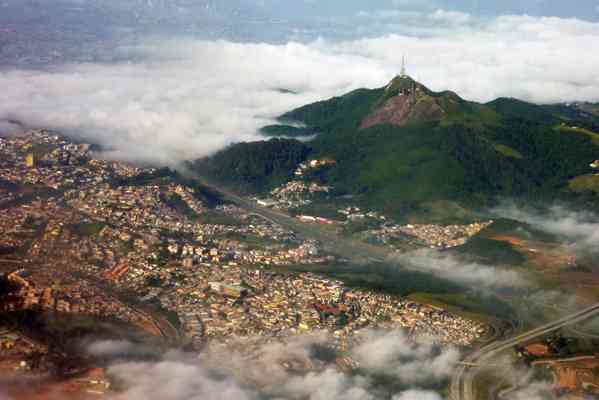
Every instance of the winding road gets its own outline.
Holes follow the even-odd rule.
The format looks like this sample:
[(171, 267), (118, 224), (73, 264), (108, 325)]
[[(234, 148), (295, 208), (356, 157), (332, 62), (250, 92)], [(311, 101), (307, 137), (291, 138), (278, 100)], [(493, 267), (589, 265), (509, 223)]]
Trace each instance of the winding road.
[[(577, 323), (599, 314), (599, 302), (584, 309), (526, 332), (502, 341), (495, 341), (470, 354), (463, 360), (463, 364), (458, 366), (452, 378), (450, 389), (450, 396), (451, 400), (477, 400), (477, 394), (473, 384), (481, 365), (483, 365), (495, 356), (504, 351), (526, 342), (530, 340), (570, 325)], [(478, 367), (473, 367), (469, 365), (479, 365)]]

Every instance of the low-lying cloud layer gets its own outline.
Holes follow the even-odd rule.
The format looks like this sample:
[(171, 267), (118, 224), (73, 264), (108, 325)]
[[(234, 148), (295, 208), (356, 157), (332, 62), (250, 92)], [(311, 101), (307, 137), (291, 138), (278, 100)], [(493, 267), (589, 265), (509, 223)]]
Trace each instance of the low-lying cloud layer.
[[(353, 55), (337, 56), (319, 48), (291, 43), (283, 46), (263, 44), (240, 44), (222, 41), (166, 40), (129, 50), (129, 55), (144, 60), (133, 63), (102, 65), (87, 64), (66, 66), (50, 72), (12, 70), (0, 73), (0, 85), (4, 88), (0, 96), (0, 120), (19, 120), (31, 126), (54, 128), (99, 142), (113, 149), (109, 156), (122, 159), (149, 161), (167, 164), (208, 154), (232, 142), (258, 139), (257, 129), (270, 122), (273, 117), (296, 106), (362, 86), (376, 86), (386, 73), (374, 61)], [(297, 91), (299, 95), (280, 93), (282, 88)]]
[[(210, 346), (198, 357), (177, 352), (166, 353), (159, 361), (118, 361), (109, 368), (109, 374), (124, 384), (125, 391), (113, 396), (112, 400), (197, 400), (202, 399), (231, 400), (285, 399), (292, 400), (372, 400), (379, 399), (402, 400), (444, 400), (437, 390), (446, 385), (460, 358), (460, 353), (453, 347), (440, 347), (434, 344), (431, 338), (417, 337), (409, 339), (402, 331), (368, 331), (348, 353), (360, 366), (352, 375), (339, 371), (331, 359), (325, 361), (319, 352), (331, 343), (331, 338), (325, 333), (288, 338), (286, 342), (264, 343), (249, 354), (245, 351), (239, 352), (235, 344)], [(532, 371), (528, 368), (513, 366), (513, 360), (499, 358), (487, 367), (498, 381), (511, 384), (513, 388), (504, 398), (516, 400), (554, 399), (550, 384), (534, 380)], [(135, 345), (126, 346), (120, 342), (98, 342), (93, 347), (102, 349), (103, 356), (112, 348), (117, 357), (125, 347), (128, 354), (136, 354)]]
[(577, 211), (558, 205), (552, 207), (545, 211), (534, 209), (519, 208), (511, 204), (504, 204), (494, 210), (497, 215), (528, 223), (537, 229), (553, 234), (570, 242), (577, 251), (595, 253), (599, 252), (597, 245), (599, 242), (599, 215), (585, 211)]
[[(325, 361), (318, 355), (318, 348), (327, 345), (331, 339), (324, 334), (292, 338), (286, 343), (265, 344), (249, 357), (228, 347), (216, 347), (206, 350), (199, 359), (178, 353), (168, 353), (158, 362), (118, 362), (109, 369), (109, 373), (124, 382), (127, 388), (125, 392), (115, 396), (115, 400), (125, 399), (130, 400), (188, 400), (209, 398), (220, 400), (295, 399), (318, 400), (342, 399), (351, 400), (372, 400), (382, 398), (390, 398), (403, 400), (440, 398), (432, 389), (449, 378), (455, 364), (460, 358), (458, 351), (452, 348), (439, 348), (427, 339), (418, 339), (410, 342), (402, 332), (368, 332), (362, 344), (357, 345), (350, 353), (354, 359), (360, 363), (360, 370), (353, 374), (342, 373), (329, 361)], [(397, 392), (389, 394), (390, 387), (383, 387), (373, 379), (374, 374), (386, 376), (393, 382)], [(123, 344), (110, 342), (93, 345), (103, 349), (103, 354), (112, 347), (117, 353), (123, 350)]]
[[(499, 96), (512, 96), (538, 102), (551, 102), (575, 100), (599, 100), (598, 52), (599, 24), (572, 19), (505, 16), (483, 21), (467, 14), (439, 10), (431, 14), (365, 15), (361, 18), (378, 18), (386, 24), (403, 24), (409, 18), (418, 20), (423, 29), (375, 38), (342, 42), (319, 40), (307, 44), (291, 43), (278, 45), (185, 39), (149, 39), (142, 45), (121, 49), (117, 59), (132, 61), (108, 64), (71, 64), (44, 71), (32, 70), (5, 70), (0, 73), (0, 129), (6, 132), (18, 128), (9, 121), (20, 121), (32, 127), (53, 128), (109, 146), (112, 150), (110, 157), (170, 164), (211, 153), (232, 142), (258, 139), (257, 129), (283, 112), (306, 103), (340, 94), (359, 87), (381, 87), (399, 71), (402, 53), (409, 57), (409, 73), (433, 89), (452, 89), (468, 99), (487, 101)], [(585, 62), (575, 62), (581, 54), (585, 54)], [(277, 89), (289, 89), (299, 94), (292, 94)]]
[(425, 273), (431, 274), (439, 278), (460, 284), (472, 289), (494, 289), (521, 288), (530, 285), (522, 274), (512, 270), (482, 264), (432, 250), (424, 249), (403, 254), (394, 258), (400, 264), (400, 268), (405, 268)]
[(495, 390), (502, 387), (499, 392), (497, 398), (507, 400), (553, 400), (557, 399), (552, 383), (544, 380), (539, 380), (532, 368), (518, 363), (515, 364), (513, 357), (507, 356), (496, 357), (491, 360), (481, 360), (482, 369), (481, 373), (485, 374), (495, 382)]
[(439, 382), (451, 375), (456, 364), (460, 359), (460, 355), (457, 349), (449, 347), (442, 350), (431, 341), (424, 338), (415, 342), (409, 339), (401, 332), (371, 332), (365, 341), (353, 351), (353, 355), (363, 368), (384, 375), (390, 375), (396, 377), (404, 382), (412, 384), (426, 384), (432, 382)]

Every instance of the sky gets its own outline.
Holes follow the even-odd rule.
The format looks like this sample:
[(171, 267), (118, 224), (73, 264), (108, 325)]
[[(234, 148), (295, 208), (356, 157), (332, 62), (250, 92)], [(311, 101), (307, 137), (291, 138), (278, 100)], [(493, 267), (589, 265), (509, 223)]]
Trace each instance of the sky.
[(370, 1), (344, 0), (103, 0), (0, 0), (0, 117), (0, 134), (12, 133), (25, 127), (50, 128), (103, 145), (109, 149), (108, 157), (164, 165), (176, 165), (181, 161), (208, 155), (234, 142), (261, 139), (259, 128), (294, 107), (335, 96), (360, 87), (382, 87), (400, 71), (402, 55), (408, 58), (408, 73), (433, 90), (453, 90), (466, 99), (485, 103), (499, 97), (514, 97), (537, 103), (599, 100), (599, 0), (555, 1), (511, 1), (379, 0)]
[[(591, 22), (599, 21), (599, 0), (578, 0), (570, 2), (550, 0), (369, 0), (110, 0), (0, 0), (0, 63), (44, 64), (49, 61), (80, 60), (105, 60), (111, 57), (109, 50), (120, 43), (138, 40), (145, 35), (185, 35), (205, 39), (224, 39), (245, 42), (285, 43), (290, 40), (308, 42), (320, 38), (331, 40), (347, 40), (409, 32), (418, 36), (428, 36), (437, 32), (429, 26), (420, 26), (419, 30), (410, 29), (418, 20), (418, 13), (430, 14), (438, 10), (466, 14), (470, 17), (470, 22), (477, 21), (481, 23), (502, 15), (527, 15), (537, 17), (574, 18)], [(466, 21), (458, 18), (454, 22), (462, 26)]]

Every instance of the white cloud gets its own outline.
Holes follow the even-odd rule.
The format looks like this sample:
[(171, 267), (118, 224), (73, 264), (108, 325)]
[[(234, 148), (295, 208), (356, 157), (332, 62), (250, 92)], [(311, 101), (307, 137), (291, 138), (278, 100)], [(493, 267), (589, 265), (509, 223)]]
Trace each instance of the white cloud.
[[(291, 108), (364, 85), (374, 86), (386, 75), (376, 61), (353, 55), (338, 56), (317, 47), (295, 44), (277, 45), (184, 40), (156, 42), (132, 51), (147, 61), (112, 65), (93, 64), (71, 65), (49, 72), (12, 70), (0, 72), (0, 120), (13, 119), (24, 121), (31, 126), (54, 128), (111, 145), (114, 149), (113, 157), (153, 161), (166, 164), (208, 154), (233, 141), (258, 139), (257, 129), (279, 114)], [(298, 95), (279, 93), (276, 88), (287, 88), (302, 93)]]
[(406, 384), (417, 384), (435, 382), (439, 382), (449, 377), (453, 371), (455, 365), (460, 359), (460, 354), (457, 349), (450, 347), (442, 349), (435, 344), (432, 340), (425, 337), (417, 337), (410, 340), (402, 331), (390, 331), (388, 332), (370, 332), (363, 342), (352, 351), (352, 356), (359, 362), (360, 366), (374, 372), (390, 376)]
[(333, 368), (328, 368), (320, 372), (311, 372), (305, 375), (297, 377), (291, 377), (287, 383), (280, 387), (280, 392), (276, 393), (280, 399), (296, 399), (319, 400), (337, 399), (358, 400), (375, 400), (374, 396), (368, 392), (368, 389), (359, 385), (356, 381)]
[(158, 349), (154, 346), (148, 345), (134, 344), (126, 340), (104, 340), (100, 341), (92, 341), (94, 342), (84, 341), (80, 346), (85, 349), (87, 353), (93, 356), (110, 359), (125, 359), (133, 357), (145, 357), (154, 355)]
[(133, 344), (131, 342), (124, 340), (107, 340), (105, 341), (100, 341), (94, 342), (88, 346), (88, 352), (93, 355), (98, 356), (117, 356), (130, 353), (134, 348)]
[(395, 259), (400, 264), (400, 268), (405, 268), (429, 274), (476, 289), (484, 289), (493, 288), (497, 289), (506, 288), (515, 288), (527, 286), (530, 283), (520, 274), (512, 270), (504, 269), (466, 261), (453, 256), (436, 251), (425, 249), (398, 255)]
[(554, 389), (553, 385), (545, 382), (534, 382), (522, 388), (517, 390), (510, 395), (510, 400), (548, 400), (557, 399)]
[[(539, 102), (582, 100), (599, 100), (599, 77), (596, 73), (599, 62), (599, 24), (570, 19), (505, 16), (484, 21), (476, 20), (467, 14), (439, 10), (431, 14), (401, 18), (429, 21), (425, 24), (407, 24), (402, 34), (344, 42), (315, 41), (308, 44), (290, 43), (279, 45), (181, 39), (148, 40), (144, 46), (122, 49), (123, 55), (139, 62), (109, 64), (71, 64), (45, 71), (33, 70), (0, 70), (0, 130), (7, 132), (16, 128), (6, 120), (20, 120), (32, 126), (54, 128), (113, 146), (112, 157), (157, 162), (167, 164), (208, 154), (234, 141), (258, 139), (257, 129), (277, 115), (294, 107), (362, 87), (381, 87), (399, 71), (402, 53), (408, 55), (409, 73), (435, 90), (450, 89), (470, 100), (487, 101), (499, 96), (511, 96)], [(276, 88), (287, 88), (301, 93), (296, 95), (277, 92)], [(582, 53), (586, 62), (578, 62)]]
[(496, 382), (501, 382), (506, 389), (502, 398), (513, 400), (555, 400), (558, 398), (554, 390), (556, 388), (550, 382), (539, 379), (533, 367), (526, 366), (519, 362), (514, 362), (514, 359), (508, 355), (497, 357), (489, 358), (478, 361), (482, 365), (480, 373), (488, 376)]
[(539, 210), (519, 208), (512, 204), (505, 204), (492, 210), (500, 216), (528, 223), (535, 228), (557, 235), (571, 242), (577, 250), (584, 251), (597, 252), (597, 243), (599, 243), (599, 215), (584, 211), (576, 211), (560, 206), (554, 206), (550, 208), (545, 212)]
[(408, 389), (417, 382), (421, 390), (408, 390), (399, 394), (393, 399), (410, 400), (419, 392), (426, 399), (438, 399), (428, 388), (438, 385), (440, 380), (447, 379), (452, 370), (450, 366), (460, 358), (455, 349), (449, 348), (441, 349), (426, 341), (410, 342), (404, 334), (397, 332), (369, 332), (365, 342), (350, 353), (362, 364), (360, 370), (353, 374), (341, 373), (332, 362), (324, 362), (316, 356), (316, 346), (326, 346), (331, 344), (331, 338), (324, 334), (287, 338), (284, 343), (260, 344), (250, 353), (236, 351), (238, 344), (247, 350), (256, 344), (233, 342), (226, 346), (211, 346), (197, 358), (178, 353), (168, 353), (160, 361), (121, 362), (109, 367), (109, 374), (125, 383), (125, 391), (116, 395), (113, 400), (172, 400), (219, 399), (252, 400), (261, 398), (284, 399), (327, 400), (331, 399), (370, 400), (389, 397), (387, 389), (379, 387), (369, 374), (383, 372)]
[(128, 388), (122, 396), (115, 397), (130, 400), (199, 400), (203, 399), (228, 400), (234, 399), (243, 400), (255, 399), (256, 397), (251, 390), (243, 387), (230, 377), (216, 376), (209, 371), (196, 364), (180, 360), (165, 360), (156, 363), (146, 362), (130, 362), (116, 365), (109, 369), (109, 373), (119, 378)]

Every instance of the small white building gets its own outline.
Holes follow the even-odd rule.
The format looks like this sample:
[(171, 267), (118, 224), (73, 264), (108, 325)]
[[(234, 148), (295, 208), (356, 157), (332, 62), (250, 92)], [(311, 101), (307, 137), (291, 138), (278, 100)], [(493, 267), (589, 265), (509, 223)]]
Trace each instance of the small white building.
[(277, 202), (273, 200), (269, 199), (258, 199), (257, 202), (257, 204), (263, 207), (271, 207), (277, 204)]

